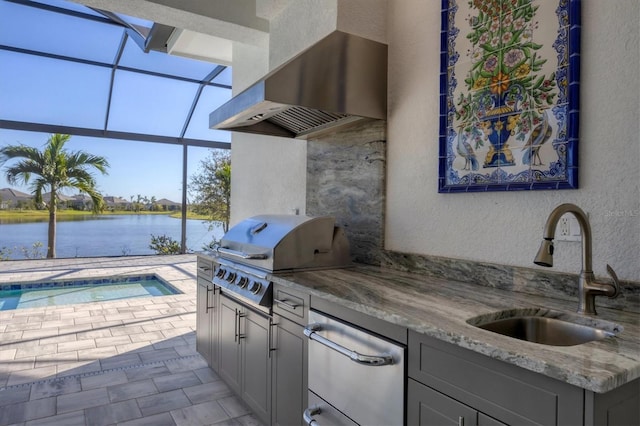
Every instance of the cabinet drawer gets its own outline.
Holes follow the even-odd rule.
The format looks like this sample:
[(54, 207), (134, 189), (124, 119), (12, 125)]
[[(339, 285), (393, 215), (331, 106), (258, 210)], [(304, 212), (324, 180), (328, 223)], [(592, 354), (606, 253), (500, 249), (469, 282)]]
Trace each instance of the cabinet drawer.
[(213, 279), (213, 260), (208, 258), (198, 256), (197, 261), (197, 273), (198, 277), (200, 277), (211, 280)]
[(274, 288), (273, 312), (302, 325), (306, 325), (308, 321), (309, 295), (291, 288), (275, 285)]
[(408, 379), (407, 407), (408, 425), (413, 426), (422, 426), (437, 425), (444, 426), (448, 425), (452, 426), (467, 425), (472, 426), (477, 424), (477, 411), (413, 380)]
[(485, 356), (415, 332), (409, 332), (409, 376), (414, 379), (479, 411), (508, 424), (541, 424), (545, 425), (581, 423), (583, 410), (583, 391), (579, 388)]

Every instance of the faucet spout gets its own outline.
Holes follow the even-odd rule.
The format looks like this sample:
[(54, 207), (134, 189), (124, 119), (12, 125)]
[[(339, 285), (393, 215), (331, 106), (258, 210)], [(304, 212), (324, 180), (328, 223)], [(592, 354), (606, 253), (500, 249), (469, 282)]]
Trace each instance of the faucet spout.
[[(576, 218), (580, 226), (582, 237), (582, 268), (583, 272), (592, 272), (592, 237), (590, 224), (586, 213), (580, 208), (574, 204), (566, 203), (558, 206), (552, 211), (547, 219), (544, 230), (543, 235), (544, 240), (552, 242), (555, 234), (557, 225), (561, 217), (567, 213), (572, 213)], [(537, 264), (544, 266), (553, 266), (540, 263), (533, 261)], [(553, 248), (551, 248), (551, 261), (552, 263)]]
[(550, 213), (545, 225), (542, 244), (534, 260), (535, 264), (547, 267), (552, 267), (554, 250), (553, 241), (557, 225), (561, 217), (567, 213), (572, 213), (577, 219), (581, 229), (582, 237), (582, 268), (579, 279), (579, 303), (578, 312), (583, 314), (596, 315), (595, 304), (595, 295), (605, 295), (611, 298), (617, 297), (620, 291), (619, 283), (616, 274), (608, 264), (607, 269), (613, 280), (613, 284), (595, 282), (592, 266), (592, 237), (590, 224), (587, 216), (582, 209), (573, 204), (566, 203), (558, 206)]

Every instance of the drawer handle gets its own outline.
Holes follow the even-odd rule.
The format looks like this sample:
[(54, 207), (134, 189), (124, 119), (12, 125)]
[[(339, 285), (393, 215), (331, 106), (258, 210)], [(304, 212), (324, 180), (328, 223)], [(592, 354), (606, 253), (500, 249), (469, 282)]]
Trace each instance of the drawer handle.
[(202, 271), (207, 272), (211, 270), (211, 268), (203, 266), (199, 266), (198, 268)]
[(205, 304), (206, 304), (206, 308), (205, 313), (209, 313), (208, 312), (211, 308), (213, 311), (214, 307), (215, 306), (209, 306), (209, 293), (212, 292), (213, 292), (214, 297), (216, 293), (215, 288), (215, 287), (210, 289), (208, 286), (206, 290), (207, 294)]
[(289, 308), (294, 310), (301, 305), (291, 303), (286, 299), (282, 300), (278, 299), (274, 299), (272, 300), (278, 304), (281, 304)]
[(389, 355), (364, 355), (352, 350), (346, 348), (337, 343), (330, 340), (316, 333), (322, 329), (320, 324), (311, 324), (304, 328), (304, 333), (310, 340), (314, 340), (321, 344), (346, 356), (356, 363), (368, 366), (381, 366), (393, 364), (393, 358)]
[(303, 415), (303, 419), (306, 425), (311, 426), (319, 426), (317, 422), (313, 417), (313, 416), (321, 413), (321, 409), (317, 406), (313, 406), (308, 408), (304, 410)]

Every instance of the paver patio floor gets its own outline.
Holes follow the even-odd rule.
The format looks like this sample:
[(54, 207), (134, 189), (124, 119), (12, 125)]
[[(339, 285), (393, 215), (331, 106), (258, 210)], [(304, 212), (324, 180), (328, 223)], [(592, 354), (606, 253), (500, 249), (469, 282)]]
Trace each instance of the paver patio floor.
[(261, 424), (209, 367), (195, 349), (196, 255), (103, 258), (58, 259), (0, 262), (0, 284), (29, 281), (45, 281), (129, 275), (156, 274), (184, 293), (175, 295), (127, 299), (105, 302), (0, 311), (0, 425), (92, 425), (257, 425)]

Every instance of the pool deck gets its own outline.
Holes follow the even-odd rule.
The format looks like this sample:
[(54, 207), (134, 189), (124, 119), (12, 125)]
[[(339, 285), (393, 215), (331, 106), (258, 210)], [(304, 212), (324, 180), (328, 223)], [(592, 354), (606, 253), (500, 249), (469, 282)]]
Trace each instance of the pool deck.
[(0, 311), (0, 425), (95, 425), (261, 425), (247, 407), (237, 398), (195, 350), (196, 255), (56, 259), (0, 262), (0, 284), (29, 281), (45, 281), (148, 274), (154, 273), (183, 292), (182, 294), (50, 307)]

